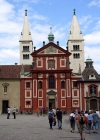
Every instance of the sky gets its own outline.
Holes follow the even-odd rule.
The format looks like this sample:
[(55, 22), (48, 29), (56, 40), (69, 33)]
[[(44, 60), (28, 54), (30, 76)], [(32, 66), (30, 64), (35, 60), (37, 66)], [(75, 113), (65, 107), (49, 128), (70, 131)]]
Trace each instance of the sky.
[(44, 40), (47, 44), (48, 42), (48, 35), (50, 32), (50, 28), (52, 25), (52, 31), (55, 37), (54, 43), (55, 41), (55, 44), (58, 40), (60, 46), (65, 49), (68, 38), (69, 32), (70, 34), (70, 29), (73, 16), (73, 9), (76, 9), (76, 14), (79, 24), (81, 30), (84, 38), (84, 44), (85, 58), (84, 62), (88, 58), (92, 59), (94, 63), (93, 62), (94, 67), (99, 74), (100, 74), (100, 0), (0, 0), (0, 65), (12, 65), (16, 63), (20, 64), (19, 47), (19, 41), (23, 26), (25, 13), (25, 9), (29, 10), (28, 11), (28, 19), (32, 36), (33, 42), (33, 48), (35, 45), (36, 49), (41, 48)]

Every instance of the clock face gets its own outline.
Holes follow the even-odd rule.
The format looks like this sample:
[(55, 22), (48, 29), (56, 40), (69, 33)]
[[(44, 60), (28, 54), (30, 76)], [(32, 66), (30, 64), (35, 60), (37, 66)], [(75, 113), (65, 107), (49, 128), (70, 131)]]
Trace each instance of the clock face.
[(56, 49), (57, 50), (55, 47), (51, 46), (47, 48), (46, 51), (48, 53), (56, 53)]

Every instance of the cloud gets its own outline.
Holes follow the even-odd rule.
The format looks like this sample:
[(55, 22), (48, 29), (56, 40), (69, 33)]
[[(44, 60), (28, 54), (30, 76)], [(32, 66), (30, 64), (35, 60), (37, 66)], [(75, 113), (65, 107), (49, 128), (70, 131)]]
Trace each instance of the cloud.
[(98, 32), (94, 32), (90, 34), (88, 34), (84, 36), (85, 42), (87, 44), (92, 44), (90, 45), (96, 44), (100, 44), (100, 31), (96, 31)]
[(93, 0), (92, 2), (87, 5), (90, 7), (95, 6), (100, 7), (100, 0)]
[(8, 65), (6, 64), (10, 65), (9, 64), (19, 63), (19, 49), (12, 50), (8, 49), (1, 49), (0, 52), (1, 53), (0, 58), (0, 65)]
[(47, 20), (48, 18), (42, 15), (36, 14), (34, 14), (32, 18), (39, 20)]
[(22, 2), (30, 2), (37, 3), (41, 0), (28, 0), (30, 1), (24, 0), (12, 0), (17, 3)]
[(98, 71), (99, 75), (100, 73), (100, 53), (99, 49), (100, 51), (100, 46), (88, 47), (90, 46), (85, 46), (85, 62), (86, 60), (86, 59), (91, 58), (89, 59), (93, 59), (91, 60), (95, 63), (93, 63), (94, 69)]

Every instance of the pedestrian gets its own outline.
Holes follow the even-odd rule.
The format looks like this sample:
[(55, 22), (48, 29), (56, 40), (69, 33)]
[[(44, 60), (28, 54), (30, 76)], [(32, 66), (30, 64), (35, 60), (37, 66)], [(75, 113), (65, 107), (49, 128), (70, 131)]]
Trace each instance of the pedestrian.
[(52, 109), (51, 107), (48, 113), (48, 118), (50, 126), (51, 131), (53, 128), (52, 128), (53, 116), (54, 115)]
[(96, 112), (95, 110), (92, 116), (93, 118), (93, 129), (94, 129), (93, 133), (98, 133), (98, 129), (99, 121), (99, 117), (97, 113)]
[(79, 129), (81, 140), (85, 140), (86, 135), (86, 131), (85, 133), (88, 121), (87, 117), (85, 116), (83, 111), (81, 111), (79, 117), (78, 116)]
[(43, 115), (45, 118), (45, 111), (46, 111), (44, 107), (43, 109)]
[(9, 106), (7, 109), (7, 118), (8, 120), (10, 116), (10, 112), (11, 110)]
[(89, 135), (91, 132), (93, 122), (93, 118), (91, 112), (89, 112), (87, 117), (88, 119), (88, 125)]
[(14, 107), (13, 110), (13, 114), (15, 120), (16, 118), (16, 108)]
[(58, 129), (62, 129), (62, 111), (59, 109), (61, 108), (57, 109), (56, 115), (57, 117), (58, 125)]
[(71, 132), (75, 133), (74, 132), (75, 128), (75, 115), (73, 110), (69, 117), (70, 124), (71, 128)]
[(37, 117), (39, 117), (39, 113), (40, 111), (38, 107), (37, 107), (36, 111), (37, 115)]
[(43, 112), (42, 108), (40, 108), (40, 114), (42, 117), (42, 112)]
[(77, 125), (78, 132), (79, 134), (79, 127), (78, 118), (80, 114), (80, 111), (77, 112), (79, 113), (75, 115), (76, 127)]

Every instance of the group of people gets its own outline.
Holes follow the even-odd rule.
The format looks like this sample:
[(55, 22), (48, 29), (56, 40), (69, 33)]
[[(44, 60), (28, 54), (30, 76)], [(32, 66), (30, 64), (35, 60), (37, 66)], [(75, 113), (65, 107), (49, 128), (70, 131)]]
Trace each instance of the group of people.
[(90, 131), (89, 132), (89, 134), (93, 132), (94, 133), (98, 133), (97, 129), (98, 131), (99, 121), (99, 117), (97, 113), (96, 112), (96, 111), (91, 112), (87, 111), (83, 112), (85, 111), (76, 111), (74, 112), (73, 110), (69, 117), (70, 124), (71, 128), (71, 132), (74, 133), (75, 127), (75, 123), (77, 126), (78, 132), (80, 133), (81, 139), (81, 140), (85, 140), (86, 134), (86, 130)]
[(36, 108), (36, 111), (38, 118), (40, 114), (42, 116), (43, 115), (44, 117), (47, 113), (47, 109), (48, 111), (47, 107), (45, 108)]
[(62, 129), (62, 110), (61, 112), (60, 108), (57, 108), (56, 112), (55, 113), (51, 107), (48, 113), (48, 118), (50, 126), (51, 131), (53, 129), (52, 126), (54, 125), (55, 127), (56, 123), (56, 118), (54, 117), (57, 117), (58, 127), (58, 129)]
[[(10, 117), (11, 110), (9, 106), (7, 109), (7, 119), (11, 118)], [(15, 120), (16, 118), (16, 108), (14, 107), (12, 111), (12, 113), (14, 117)]]

